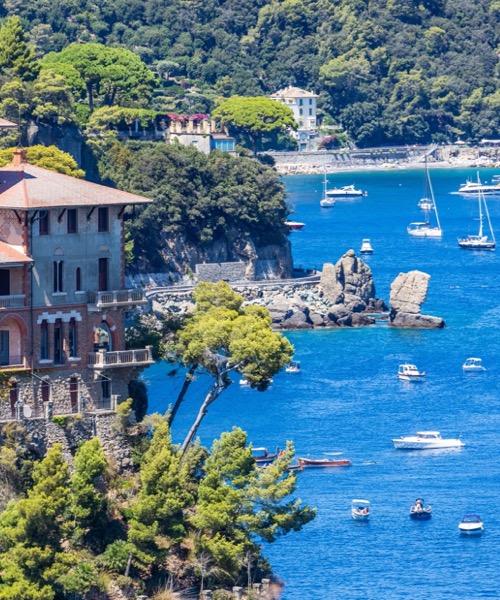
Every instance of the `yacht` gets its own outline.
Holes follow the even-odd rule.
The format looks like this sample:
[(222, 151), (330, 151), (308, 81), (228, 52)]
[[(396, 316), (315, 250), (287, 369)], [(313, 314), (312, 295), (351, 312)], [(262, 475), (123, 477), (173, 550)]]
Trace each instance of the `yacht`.
[[(426, 161), (425, 166), (425, 175), (426, 197), (420, 200), (418, 206), (427, 212), (427, 220), (424, 222), (416, 222), (410, 223), (407, 229), (408, 234), (415, 237), (434, 238), (442, 238), (442, 233), (436, 203)], [(431, 225), (429, 216), (431, 211), (433, 211), (435, 217), (436, 225)]]
[(412, 450), (454, 448), (458, 448), (464, 446), (464, 444), (459, 438), (450, 438), (446, 439), (442, 438), (439, 432), (435, 431), (422, 431), (415, 434), (416, 435), (404, 436), (390, 440), (396, 449)]
[(480, 182), (473, 182), (468, 180), (466, 183), (461, 185), (458, 191), (458, 194), (467, 195), (476, 195), (480, 193), (492, 195), (496, 194), (500, 194), (500, 182), (497, 182), (490, 185), (483, 184)]
[(370, 241), (371, 240), (366, 238), (362, 240), (362, 244), (360, 249), (360, 253), (363, 254), (371, 254), (373, 253), (373, 249), (370, 242)]
[(482, 358), (469, 357), (471, 358), (467, 358), (462, 367), (464, 371), (469, 372), (481, 372), (486, 370), (482, 363)]
[(324, 172), (323, 185), (323, 193), (322, 198), (320, 201), (320, 206), (325, 208), (329, 208), (334, 206), (335, 204), (335, 200), (334, 198), (329, 196), (328, 194), (327, 187), (328, 179), (327, 181), (326, 171)]
[(326, 191), (326, 196), (329, 198), (334, 198), (357, 197), (366, 196), (367, 193), (355, 188), (354, 185), (350, 185), (337, 188), (335, 187), (331, 189)]
[[(458, 240), (459, 247), (463, 249), (476, 250), (489, 250), (494, 251), (496, 248), (496, 242), (492, 226), (486, 201), (484, 191), (481, 190), (477, 193), (478, 197), (479, 219), (479, 229), (477, 235), (469, 235)], [(484, 215), (486, 215), (490, 233), (491, 239), (485, 234), (483, 229)], [(478, 183), (480, 183), (479, 174), (478, 175)]]
[(421, 199), (420, 199), (417, 205), (417, 206), (423, 210), (428, 211), (429, 211), (433, 208), (433, 204), (432, 200), (426, 197), (425, 197)]
[(411, 364), (403, 364), (399, 366), (398, 373), (398, 378), (402, 380), (409, 381), (422, 381), (425, 376), (425, 372), (420, 372), (415, 365)]

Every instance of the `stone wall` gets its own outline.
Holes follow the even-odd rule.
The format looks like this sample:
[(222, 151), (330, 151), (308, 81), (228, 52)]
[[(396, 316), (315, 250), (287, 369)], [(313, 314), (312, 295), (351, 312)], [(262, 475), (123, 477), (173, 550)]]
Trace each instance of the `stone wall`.
[(246, 264), (243, 262), (225, 262), (223, 263), (213, 263), (197, 264), (195, 270), (197, 278), (202, 281), (213, 282), (217, 282), (222, 280), (229, 281), (240, 281), (245, 279), (246, 273)]

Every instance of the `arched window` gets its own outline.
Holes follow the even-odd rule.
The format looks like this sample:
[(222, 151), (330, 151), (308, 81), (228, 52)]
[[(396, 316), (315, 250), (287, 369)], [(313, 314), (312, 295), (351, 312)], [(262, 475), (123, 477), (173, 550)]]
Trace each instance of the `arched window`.
[(47, 360), (49, 357), (49, 342), (48, 323), (45, 319), (41, 324), (40, 329), (40, 360)]
[(54, 326), (54, 364), (63, 364), (64, 360), (63, 349), (63, 342), (62, 323), (61, 319), (56, 319)]
[(112, 338), (110, 330), (108, 326), (105, 321), (102, 321), (95, 331), (94, 336), (94, 346), (97, 350), (101, 350), (112, 351)]
[(76, 270), (75, 283), (75, 287), (76, 291), (82, 291), (82, 284), (81, 269), (79, 266)]

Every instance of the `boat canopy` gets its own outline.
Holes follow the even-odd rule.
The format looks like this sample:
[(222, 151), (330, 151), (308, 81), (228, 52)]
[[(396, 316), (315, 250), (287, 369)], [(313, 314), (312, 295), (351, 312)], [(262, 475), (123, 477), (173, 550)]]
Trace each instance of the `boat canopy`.
[(417, 432), (416, 435), (420, 437), (427, 438), (433, 438), (440, 437), (440, 432), (436, 431), (423, 431), (421, 432)]
[(478, 523), (482, 522), (481, 518), (479, 515), (475, 514), (467, 514), (463, 516), (462, 521), (464, 523)]
[(369, 506), (370, 504), (371, 503), (367, 500), (361, 499), (353, 499), (352, 501), (352, 505)]

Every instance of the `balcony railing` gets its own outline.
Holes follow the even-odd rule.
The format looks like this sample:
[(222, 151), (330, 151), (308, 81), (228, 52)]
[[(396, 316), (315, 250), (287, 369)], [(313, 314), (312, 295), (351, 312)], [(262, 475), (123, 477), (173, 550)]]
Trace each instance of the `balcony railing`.
[(0, 309), (12, 308), (16, 308), (23, 307), (25, 303), (25, 294), (17, 294), (19, 295), (14, 295), (0, 296)]
[(141, 366), (153, 364), (154, 360), (152, 354), (152, 347), (149, 346), (144, 349), (117, 351), (108, 352), (103, 350), (103, 351), (89, 353), (89, 363), (87, 367), (98, 370), (113, 368)]
[(87, 292), (87, 302), (99, 308), (137, 304), (146, 304), (147, 300), (143, 290), (134, 289), (130, 290), (107, 291), (91, 292)]

